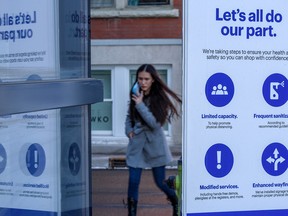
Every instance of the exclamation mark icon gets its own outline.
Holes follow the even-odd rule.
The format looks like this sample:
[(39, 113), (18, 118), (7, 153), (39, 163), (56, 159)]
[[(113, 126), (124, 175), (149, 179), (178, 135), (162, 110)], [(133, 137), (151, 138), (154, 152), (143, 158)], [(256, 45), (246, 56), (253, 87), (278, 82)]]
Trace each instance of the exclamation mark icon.
[(30, 160), (30, 150), (29, 151), (28, 149), (26, 158), (27, 164), (28, 169), (31, 165)]
[(36, 143), (34, 143), (29, 146), (29, 147), (26, 154), (26, 165), (30, 174), (36, 177), (40, 176), (44, 171), (46, 162), (45, 152), (43, 148), (40, 144)]
[(36, 149), (34, 152), (34, 168), (38, 168), (38, 152)]
[(221, 167), (221, 151), (217, 151), (217, 169), (221, 169), (222, 165)]

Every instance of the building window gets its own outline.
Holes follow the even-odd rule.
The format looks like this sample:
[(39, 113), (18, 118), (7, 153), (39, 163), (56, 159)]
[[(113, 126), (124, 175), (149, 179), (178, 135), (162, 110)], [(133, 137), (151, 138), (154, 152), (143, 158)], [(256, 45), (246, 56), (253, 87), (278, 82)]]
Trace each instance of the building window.
[(109, 8), (124, 9), (128, 6), (158, 6), (173, 5), (173, 0), (116, 0), (91, 0), (90, 2), (91, 8), (101, 9), (102, 8)]
[(128, 5), (131, 6), (138, 6), (153, 5), (168, 5), (170, 4), (170, 0), (128, 0)]
[(131, 17), (140, 17), (138, 16), (145, 17), (179, 17), (179, 10), (173, 7), (173, 0), (91, 0), (91, 17), (93, 18), (126, 17), (124, 18)]
[(114, 5), (114, 0), (91, 0), (91, 3), (90, 4), (92, 8), (99, 8), (110, 7), (114, 7), (115, 3)]
[(113, 103), (112, 103), (111, 82), (111, 70), (92, 70), (91, 73), (92, 77), (97, 79), (102, 80), (104, 87), (104, 101), (100, 103), (98, 103), (91, 105), (91, 127), (92, 131), (101, 131), (102, 134), (110, 134), (112, 130), (112, 109)]

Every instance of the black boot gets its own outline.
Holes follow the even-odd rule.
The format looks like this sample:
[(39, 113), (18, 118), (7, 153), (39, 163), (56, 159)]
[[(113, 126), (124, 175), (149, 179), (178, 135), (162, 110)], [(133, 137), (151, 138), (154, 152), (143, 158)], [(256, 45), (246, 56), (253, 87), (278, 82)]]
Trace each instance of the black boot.
[(173, 216), (178, 216), (178, 199), (176, 195), (172, 197), (168, 197), (168, 198), (172, 205), (173, 209)]
[(137, 201), (132, 198), (128, 198), (128, 216), (136, 216), (137, 210)]

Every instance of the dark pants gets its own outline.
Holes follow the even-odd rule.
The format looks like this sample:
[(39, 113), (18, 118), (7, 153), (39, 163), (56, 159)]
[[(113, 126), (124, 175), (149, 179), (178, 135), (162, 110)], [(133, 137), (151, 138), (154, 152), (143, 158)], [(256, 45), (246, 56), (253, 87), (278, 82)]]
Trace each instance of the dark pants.
[[(140, 179), (141, 181), (142, 168), (137, 168), (129, 167), (129, 175), (128, 194), (128, 198), (132, 198), (136, 201), (138, 201), (139, 191)], [(174, 190), (169, 188), (167, 184), (165, 182), (165, 166), (160, 166), (162, 167), (158, 167), (152, 168), (152, 169), (154, 180), (154, 181), (159, 189), (164, 192), (167, 196), (168, 197), (173, 197), (176, 195)]]

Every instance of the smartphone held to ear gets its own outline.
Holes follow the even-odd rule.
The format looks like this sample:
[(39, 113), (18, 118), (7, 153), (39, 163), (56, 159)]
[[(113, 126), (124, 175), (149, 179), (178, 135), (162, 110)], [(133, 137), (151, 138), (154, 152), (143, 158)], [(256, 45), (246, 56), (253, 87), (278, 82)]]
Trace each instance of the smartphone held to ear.
[(132, 88), (132, 92), (134, 95), (138, 95), (140, 92), (140, 87), (137, 81)]

